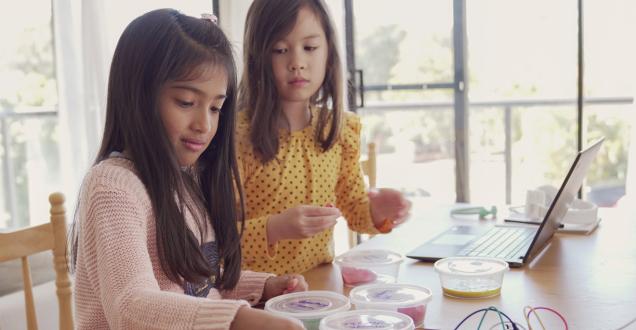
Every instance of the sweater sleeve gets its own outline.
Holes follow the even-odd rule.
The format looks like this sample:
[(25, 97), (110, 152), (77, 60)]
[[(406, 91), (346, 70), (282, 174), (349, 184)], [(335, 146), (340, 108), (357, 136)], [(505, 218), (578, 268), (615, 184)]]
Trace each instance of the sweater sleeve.
[(372, 234), (378, 234), (379, 232), (373, 225), (370, 209), (370, 205), (366, 190), (360, 163), (360, 135), (361, 125), (359, 117), (351, 113), (345, 113), (345, 123), (341, 133), (342, 155), (341, 169), (336, 188), (336, 196), (337, 200), (336, 205), (341, 211), (347, 221), (349, 228), (354, 231)]
[(258, 303), (261, 301), (266, 281), (271, 277), (275, 276), (274, 274), (248, 271), (242, 271), (238, 284), (233, 290), (221, 292), (223, 298), (232, 299), (242, 299), (246, 300), (253, 305)]
[(139, 191), (146, 194), (140, 182), (136, 185), (128, 180), (116, 180), (121, 184), (98, 184), (90, 188), (86, 215), (84, 219), (83, 232), (91, 241), (85, 241), (80, 246), (85, 258), (94, 258), (95, 270), (89, 278), (90, 285), (98, 292), (107, 322), (111, 328), (130, 329), (161, 328), (228, 329), (239, 308), (249, 305), (245, 301), (231, 300), (214, 300), (188, 296), (182, 293), (162, 291), (154, 274), (150, 255), (147, 245), (147, 221), (150, 210), (140, 205), (148, 205), (139, 200)]

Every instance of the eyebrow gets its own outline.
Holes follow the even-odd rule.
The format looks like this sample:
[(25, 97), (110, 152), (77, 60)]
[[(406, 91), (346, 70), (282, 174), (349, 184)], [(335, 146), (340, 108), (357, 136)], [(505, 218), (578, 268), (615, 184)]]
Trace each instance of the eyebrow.
[[(196, 93), (196, 94), (205, 96), (207, 94), (201, 90), (192, 86), (179, 84), (175, 84), (175, 85), (170, 86), (170, 88), (187, 90)], [(216, 100), (221, 100), (226, 99), (227, 96), (224, 94), (220, 94), (216, 96), (213, 98)]]
[[(302, 38), (302, 40), (312, 39), (319, 38), (322, 36), (319, 34), (313, 34)], [(285, 39), (280, 39), (282, 40), (277, 41), (274, 45), (278, 43), (285, 42), (289, 42)]]

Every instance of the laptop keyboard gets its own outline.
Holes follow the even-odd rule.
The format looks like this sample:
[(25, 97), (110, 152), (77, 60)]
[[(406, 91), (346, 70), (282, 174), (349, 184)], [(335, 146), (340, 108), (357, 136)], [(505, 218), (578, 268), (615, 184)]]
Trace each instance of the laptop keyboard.
[(461, 256), (472, 256), (493, 257), (507, 260), (514, 257), (521, 250), (528, 247), (532, 240), (535, 232), (526, 228), (516, 227), (493, 227), (477, 240), (464, 247), (458, 254)]

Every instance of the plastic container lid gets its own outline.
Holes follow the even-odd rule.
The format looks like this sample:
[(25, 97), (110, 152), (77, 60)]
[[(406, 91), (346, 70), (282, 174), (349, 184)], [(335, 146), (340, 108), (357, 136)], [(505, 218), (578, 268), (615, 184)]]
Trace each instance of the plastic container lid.
[(399, 263), (403, 261), (403, 256), (400, 254), (389, 250), (373, 249), (369, 249), (365, 250), (352, 250), (336, 258), (336, 263), (347, 266), (360, 267), (369, 267), (389, 265)]
[(286, 316), (301, 319), (310, 319), (319, 318), (332, 313), (349, 310), (350, 306), (349, 299), (345, 296), (334, 292), (326, 291), (307, 291), (305, 292), (296, 292), (278, 296), (267, 301), (265, 305), (265, 310)]
[(351, 329), (371, 329), (394, 330), (411, 330), (415, 328), (412, 319), (408, 316), (397, 312), (381, 310), (364, 309), (366, 310), (356, 310), (343, 312), (328, 316), (322, 319), (320, 323), (320, 330)]
[(354, 288), (350, 293), (350, 299), (352, 304), (371, 304), (380, 308), (397, 308), (408, 307), (425, 304), (431, 300), (432, 292), (428, 289), (417, 285), (401, 284), (370, 284)]
[(498, 273), (509, 269), (508, 263), (502, 260), (494, 258), (476, 257), (449, 257), (437, 261), (434, 265), (435, 270), (443, 274), (469, 277), (478, 276), (484, 276)]

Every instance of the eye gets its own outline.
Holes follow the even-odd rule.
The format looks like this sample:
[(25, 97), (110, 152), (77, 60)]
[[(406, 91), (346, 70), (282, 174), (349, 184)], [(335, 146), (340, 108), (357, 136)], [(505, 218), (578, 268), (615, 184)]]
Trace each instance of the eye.
[(288, 49), (284, 48), (274, 48), (273, 51), (273, 53), (278, 54), (284, 54), (288, 52)]
[(215, 114), (217, 113), (220, 113), (221, 112), (221, 108), (217, 107), (212, 107), (211, 106), (210, 111)]
[(310, 52), (314, 51), (319, 47), (317, 46), (305, 46), (304, 48), (305, 50)]
[(179, 100), (177, 98), (176, 102), (179, 107), (186, 108), (192, 107), (194, 104), (194, 102)]

